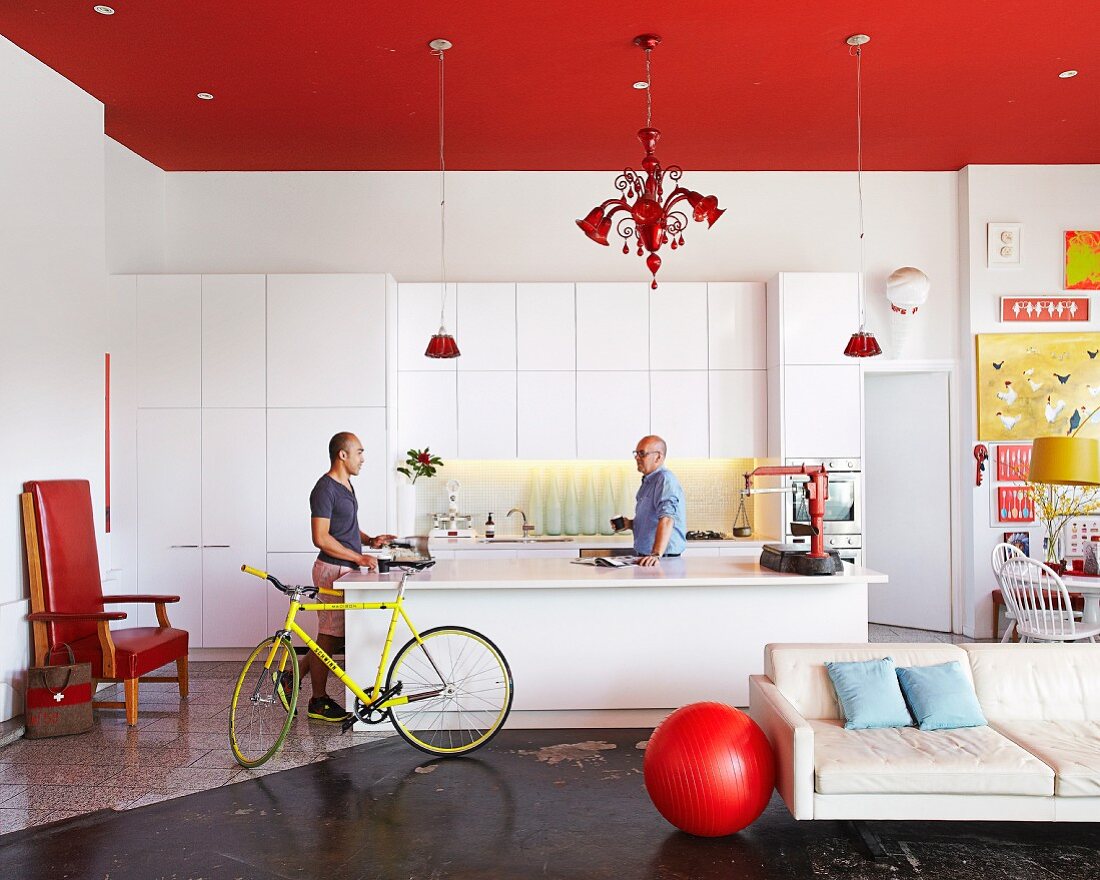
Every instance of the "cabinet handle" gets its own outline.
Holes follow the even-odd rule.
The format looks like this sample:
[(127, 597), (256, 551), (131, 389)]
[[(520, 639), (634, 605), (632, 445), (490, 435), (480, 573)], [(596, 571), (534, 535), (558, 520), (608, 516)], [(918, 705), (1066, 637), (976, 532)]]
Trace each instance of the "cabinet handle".
[(200, 546), (197, 544), (178, 544), (174, 545), (170, 545), (170, 549), (180, 549), (193, 548), (197, 548)]
[(221, 544), (202, 544), (203, 548), (229, 548), (231, 545)]

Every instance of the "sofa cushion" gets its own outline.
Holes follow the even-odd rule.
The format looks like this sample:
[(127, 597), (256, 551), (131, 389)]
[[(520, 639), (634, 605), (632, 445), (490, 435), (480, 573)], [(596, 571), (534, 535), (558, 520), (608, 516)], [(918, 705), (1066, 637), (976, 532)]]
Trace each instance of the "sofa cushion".
[(914, 728), (888, 728), (868, 730), (845, 730), (838, 720), (810, 720), (814, 733), (815, 791), (820, 794), (864, 794), (868, 793), (1022, 795), (1051, 796), (1054, 791), (1054, 772), (1050, 767), (1007, 738), (987, 726), (937, 731), (921, 731)]
[(834, 686), (845, 720), (845, 729), (865, 729), (886, 727), (911, 726), (913, 722), (901, 691), (894, 662), (890, 656), (882, 659), (853, 662), (825, 662), (827, 672)]
[(961, 647), (968, 656), (977, 695), (985, 716), (990, 722), (1023, 720), (1100, 721), (1100, 644), (968, 644)]
[(897, 677), (907, 703), (921, 731), (983, 726), (987, 724), (977, 700), (972, 682), (964, 672), (960, 661), (951, 661), (947, 663), (918, 667), (902, 667), (897, 669)]
[(765, 673), (776, 685), (785, 698), (807, 719), (843, 719), (843, 714), (837, 701), (835, 692), (824, 665), (825, 661), (863, 661), (892, 657), (898, 666), (924, 666), (956, 660), (960, 661), (969, 677), (966, 655), (956, 646), (936, 643), (869, 644), (865, 643), (813, 644), (776, 643), (765, 646)]
[(1085, 721), (1013, 721), (996, 723), (995, 729), (1033, 754), (1056, 771), (1055, 795), (1067, 797), (1100, 797), (1100, 723)]

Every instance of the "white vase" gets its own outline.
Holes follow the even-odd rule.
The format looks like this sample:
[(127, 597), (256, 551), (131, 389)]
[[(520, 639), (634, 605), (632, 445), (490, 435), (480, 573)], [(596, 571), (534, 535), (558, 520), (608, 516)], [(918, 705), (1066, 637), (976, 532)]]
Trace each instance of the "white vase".
[(560, 535), (562, 531), (562, 504), (559, 483), (555, 475), (550, 473), (546, 487), (544, 522), (543, 528), (544, 534), (552, 536)]
[(562, 517), (563, 531), (564, 535), (577, 535), (580, 531), (580, 522), (578, 498), (575, 478), (575, 474), (571, 470), (565, 474), (565, 480)]
[(635, 512), (636, 496), (640, 486), (641, 475), (635, 471), (626, 470), (622, 474), (618, 513), (632, 520)]
[(598, 524), (598, 512), (596, 496), (593, 485), (593, 476), (591, 470), (586, 470), (582, 478), (581, 489), (579, 501), (580, 505), (580, 534), (591, 535), (597, 534)]
[(402, 477), (398, 479), (396, 487), (397, 494), (396, 501), (396, 529), (398, 538), (402, 538), (416, 535), (417, 492), (416, 486)]
[(620, 512), (616, 508), (611, 472), (605, 471), (600, 475), (600, 491), (597, 521), (600, 535), (611, 535), (615, 532), (610, 521), (614, 517)]

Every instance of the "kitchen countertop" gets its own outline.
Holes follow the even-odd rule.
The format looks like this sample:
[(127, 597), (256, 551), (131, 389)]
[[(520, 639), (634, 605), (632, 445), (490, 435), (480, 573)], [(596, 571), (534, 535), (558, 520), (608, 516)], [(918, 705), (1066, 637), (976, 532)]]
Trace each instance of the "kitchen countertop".
[[(432, 538), (429, 542), (429, 550), (434, 551), (455, 551), (497, 549), (508, 550), (522, 549), (526, 551), (544, 548), (574, 548), (578, 550), (591, 548), (624, 549), (632, 547), (633, 537), (629, 534), (612, 536), (594, 535), (571, 536), (571, 541), (541, 541), (521, 542), (518, 535), (498, 535), (497, 538), (517, 538), (515, 541), (497, 541), (485, 543), (482, 538)], [(688, 549), (711, 547), (718, 548), (743, 548), (758, 549), (765, 543), (776, 543), (778, 538), (754, 536), (749, 538), (733, 538), (725, 540), (688, 540), (687, 545)]]

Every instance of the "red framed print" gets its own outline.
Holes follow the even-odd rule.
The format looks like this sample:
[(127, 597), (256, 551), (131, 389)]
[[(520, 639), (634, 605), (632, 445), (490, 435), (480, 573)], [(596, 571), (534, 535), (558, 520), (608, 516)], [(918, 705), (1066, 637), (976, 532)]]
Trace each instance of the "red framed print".
[(1021, 481), (1026, 479), (1030, 468), (1031, 445), (1001, 444), (997, 446), (996, 455), (997, 466), (996, 477), (997, 481)]
[(1088, 321), (1090, 316), (1090, 302), (1088, 296), (1034, 296), (1028, 297), (1006, 296), (1001, 298), (1001, 309), (1000, 320), (1007, 323), (1028, 322), (1081, 322)]
[(997, 487), (997, 522), (1033, 522), (1035, 518), (1030, 498), (1026, 489), (1011, 487)]

